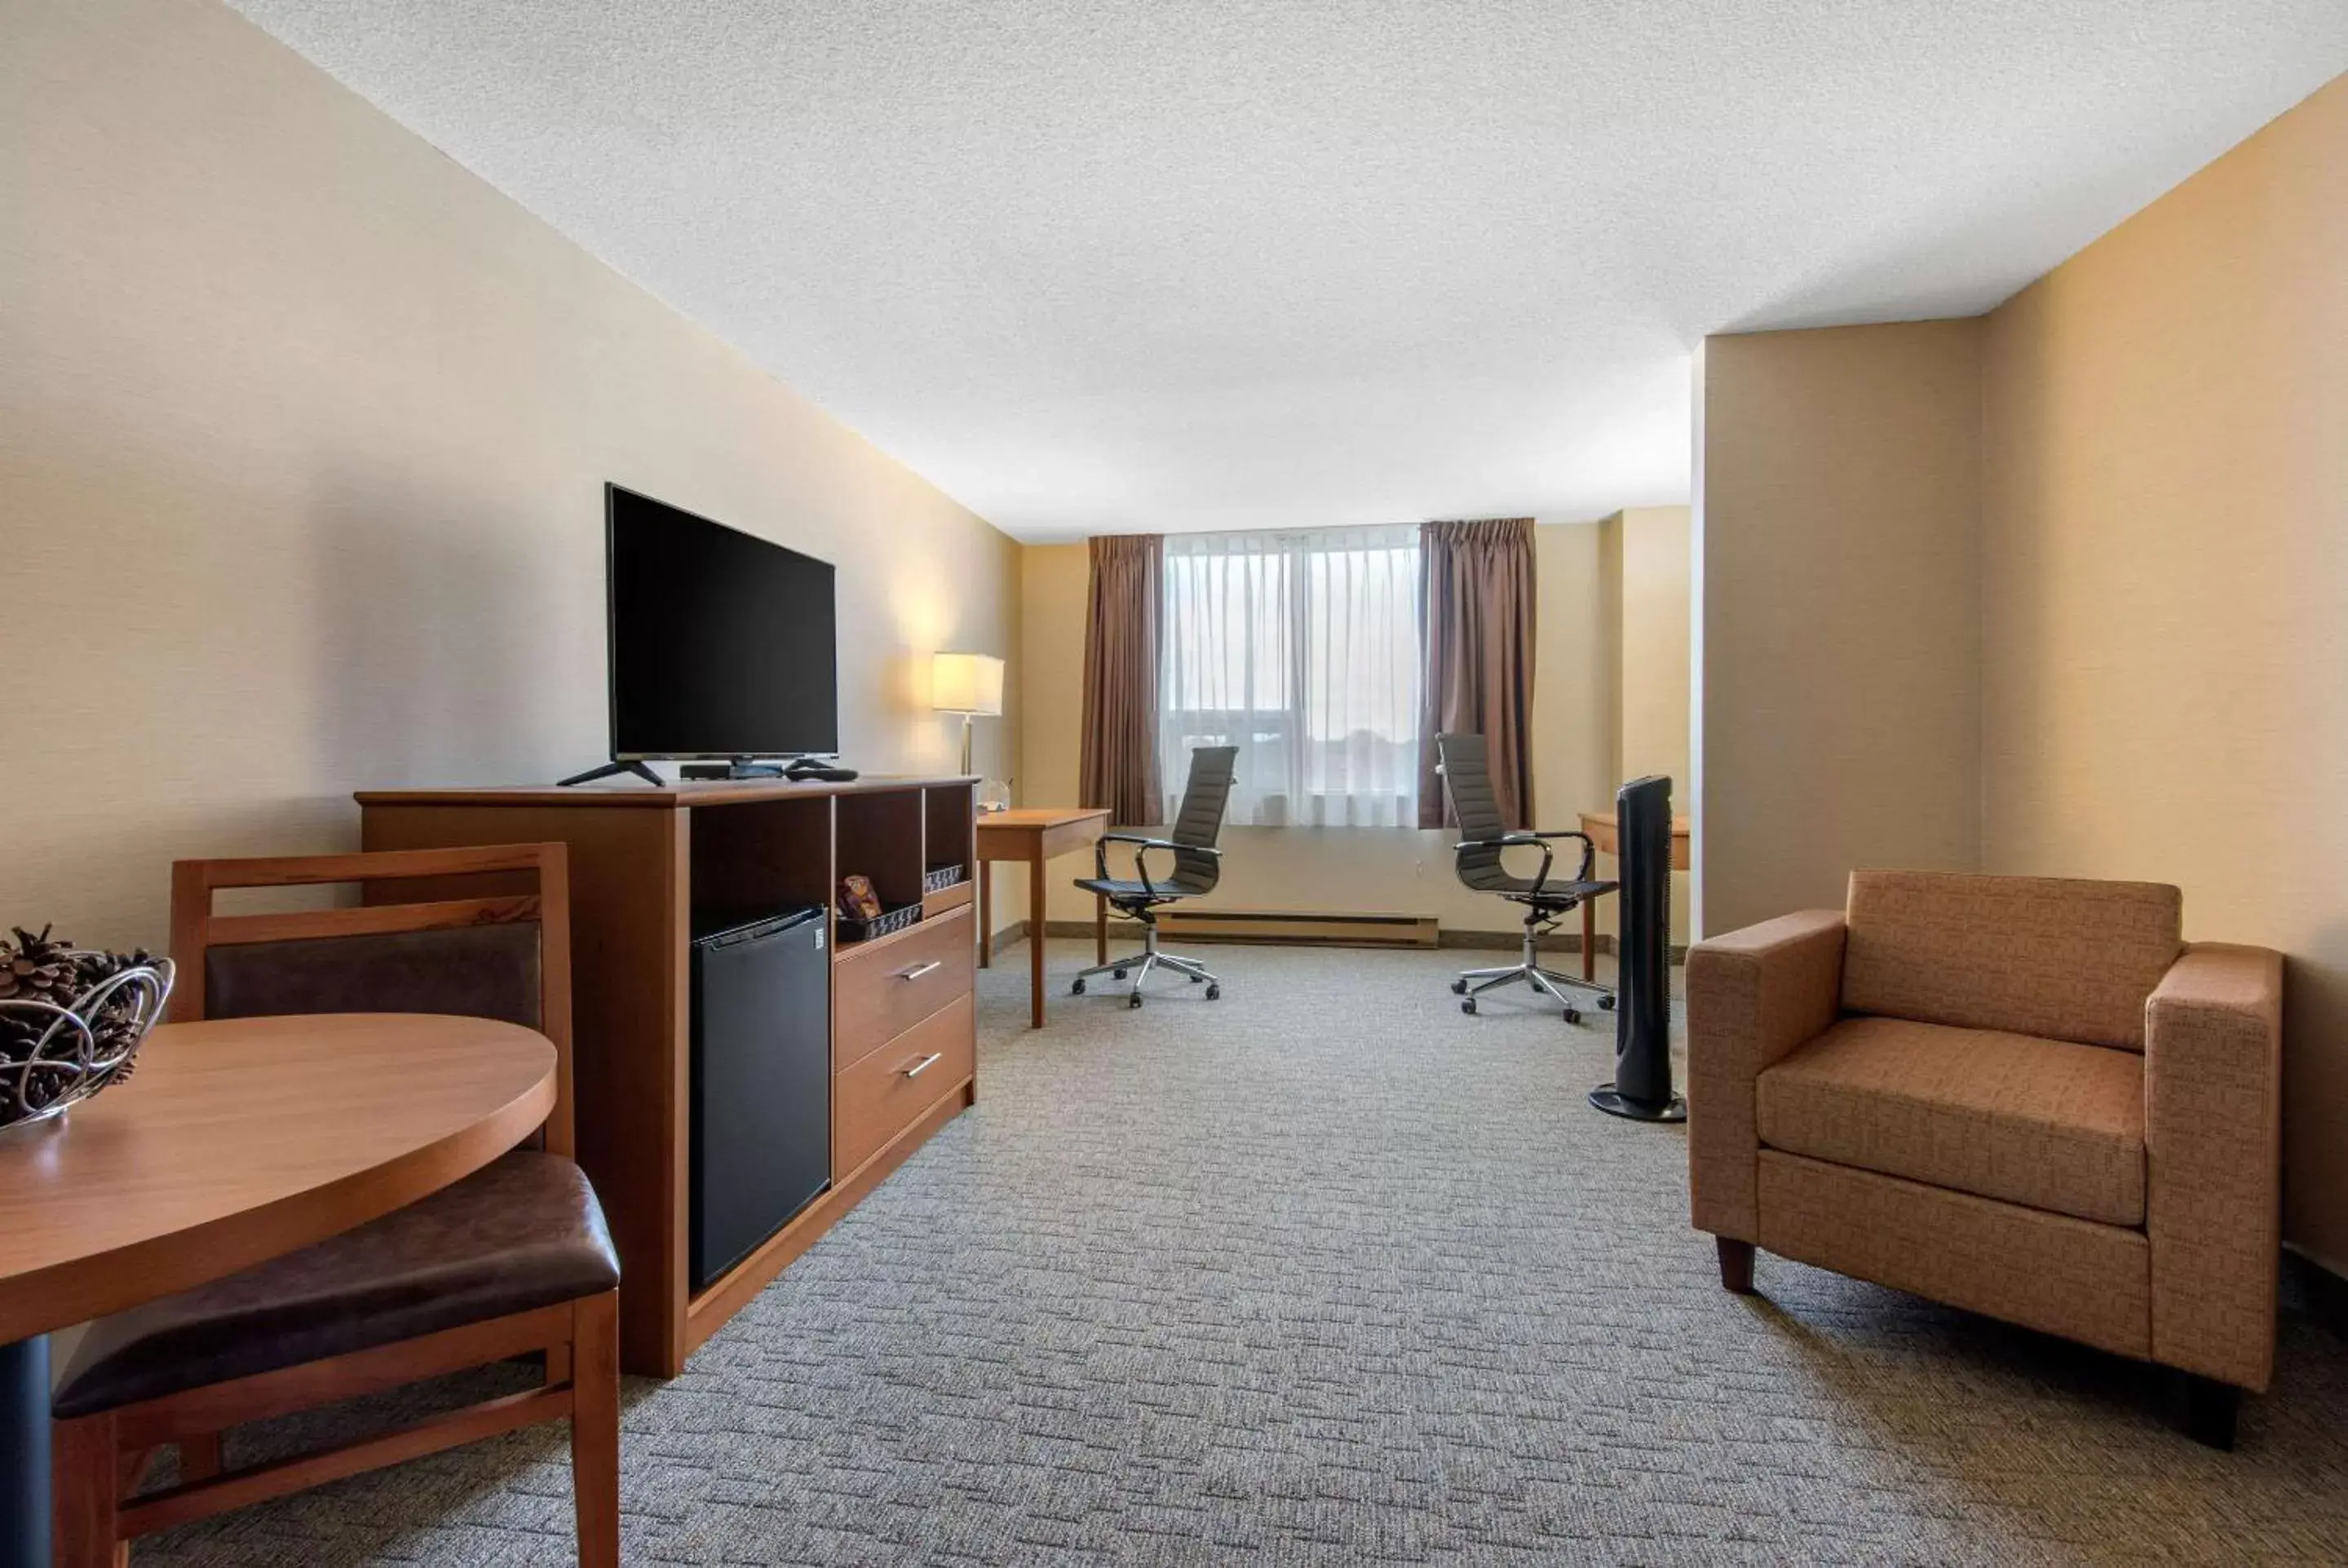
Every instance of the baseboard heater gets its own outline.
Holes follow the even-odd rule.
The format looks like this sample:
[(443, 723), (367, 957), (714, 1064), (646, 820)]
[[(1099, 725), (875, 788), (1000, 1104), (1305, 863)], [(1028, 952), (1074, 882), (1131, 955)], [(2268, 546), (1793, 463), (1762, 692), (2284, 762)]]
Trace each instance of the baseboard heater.
[(1325, 913), (1203, 909), (1163, 909), (1156, 916), (1163, 941), (1170, 946), (1184, 941), (1430, 948), (1438, 946), (1437, 918), (1435, 915)]

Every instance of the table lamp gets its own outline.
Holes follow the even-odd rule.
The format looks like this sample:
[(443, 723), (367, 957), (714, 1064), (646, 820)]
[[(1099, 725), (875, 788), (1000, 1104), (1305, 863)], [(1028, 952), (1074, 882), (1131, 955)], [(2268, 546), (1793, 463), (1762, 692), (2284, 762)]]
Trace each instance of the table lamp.
[(972, 719), (976, 716), (1002, 715), (1005, 661), (991, 655), (963, 652), (936, 652), (932, 663), (932, 711), (957, 713), (963, 717), (961, 771), (966, 775), (973, 772), (972, 743)]

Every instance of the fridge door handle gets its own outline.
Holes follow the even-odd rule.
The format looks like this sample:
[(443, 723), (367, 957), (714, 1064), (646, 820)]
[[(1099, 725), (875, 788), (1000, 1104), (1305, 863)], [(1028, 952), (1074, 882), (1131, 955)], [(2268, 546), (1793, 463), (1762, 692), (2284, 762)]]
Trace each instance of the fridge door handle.
[(903, 1076), (909, 1079), (916, 1078), (942, 1060), (943, 1053), (931, 1053), (912, 1065), (902, 1070)]
[(901, 980), (910, 981), (915, 980), (942, 967), (942, 960), (933, 959), (896, 973), (896, 978)]

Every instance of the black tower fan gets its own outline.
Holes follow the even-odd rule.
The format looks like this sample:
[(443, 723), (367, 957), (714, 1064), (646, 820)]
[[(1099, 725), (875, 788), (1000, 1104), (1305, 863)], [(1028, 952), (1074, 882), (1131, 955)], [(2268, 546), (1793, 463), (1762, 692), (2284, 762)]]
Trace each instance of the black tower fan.
[(1685, 1120), (1685, 1103), (1673, 1091), (1669, 1046), (1669, 953), (1672, 826), (1671, 780), (1652, 775), (1625, 784), (1617, 793), (1617, 822), (1620, 866), (1616, 1079), (1591, 1092), (1591, 1104), (1609, 1113), (1641, 1121), (1676, 1122)]

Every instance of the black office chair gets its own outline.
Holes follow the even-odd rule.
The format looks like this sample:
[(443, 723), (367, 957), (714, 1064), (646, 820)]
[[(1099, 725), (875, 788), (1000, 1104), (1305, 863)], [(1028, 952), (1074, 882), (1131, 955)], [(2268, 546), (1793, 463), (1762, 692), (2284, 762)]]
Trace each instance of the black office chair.
[[(1122, 914), (1141, 923), (1145, 940), (1142, 952), (1083, 970), (1072, 982), (1071, 994), (1083, 995), (1089, 979), (1108, 971), (1120, 980), (1136, 968), (1128, 1006), (1138, 1009), (1143, 1002), (1142, 989), (1153, 970), (1161, 965), (1205, 986), (1209, 1000), (1220, 999), (1220, 980), (1195, 960), (1159, 952), (1154, 907), (1210, 891), (1219, 880), (1220, 851), (1214, 847), (1234, 777), (1236, 746), (1194, 748), (1182, 803), (1168, 838), (1159, 839), (1130, 833), (1110, 832), (1097, 845), (1097, 875), (1075, 885), (1103, 897)], [(1135, 878), (1122, 879), (1110, 876), (1106, 857), (1110, 843), (1135, 845)], [(1172, 875), (1162, 879), (1150, 876), (1146, 857), (1152, 849), (1172, 852)]]
[[(1539, 960), (1538, 938), (1585, 901), (1615, 890), (1617, 883), (1591, 879), (1595, 847), (1585, 835), (1573, 831), (1537, 832), (1508, 829), (1491, 784), (1486, 741), (1480, 734), (1442, 734), (1437, 743), (1440, 767), (1462, 836), (1456, 847), (1456, 869), (1463, 886), (1525, 905), (1522, 957), (1519, 965), (1464, 971), (1451, 985), (1464, 1013), (1475, 1014), (1480, 994), (1511, 984), (1525, 983), (1562, 1004), (1566, 1021), (1578, 1024), (1581, 1018), (1571, 988), (1594, 993), (1600, 1008), (1612, 1009), (1616, 999), (1611, 989), (1542, 967)], [(1519, 845), (1539, 846), (1543, 856), (1539, 871), (1529, 878), (1510, 874), (1502, 863), (1503, 850)], [(1580, 839), (1581, 846), (1578, 868), (1570, 880), (1552, 880), (1554, 853), (1550, 840)]]

